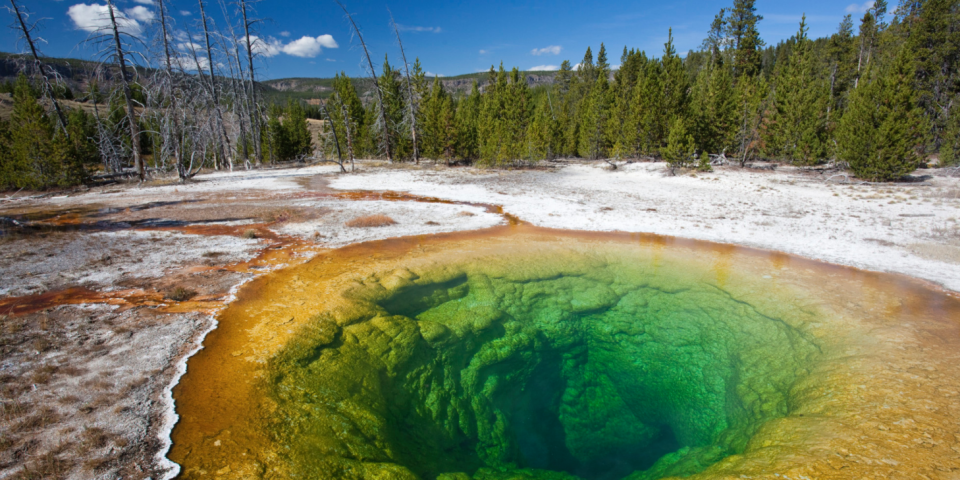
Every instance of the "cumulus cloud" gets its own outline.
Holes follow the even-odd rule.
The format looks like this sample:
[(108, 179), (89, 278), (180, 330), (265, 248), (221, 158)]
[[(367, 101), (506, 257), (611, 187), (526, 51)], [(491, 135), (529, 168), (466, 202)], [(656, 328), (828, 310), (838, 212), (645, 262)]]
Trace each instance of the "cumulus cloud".
[(153, 21), (155, 17), (155, 13), (151, 10), (143, 6), (136, 6), (126, 10), (125, 13), (130, 17), (138, 21), (147, 23)]
[(551, 45), (543, 48), (536, 48), (531, 51), (531, 54), (536, 56), (545, 55), (559, 55), (563, 47), (555, 45)]
[[(285, 44), (279, 40), (271, 37), (263, 38), (251, 35), (250, 41), (253, 52), (261, 56), (270, 57), (283, 53), (293, 56), (304, 58), (313, 58), (320, 54), (323, 48), (338, 48), (338, 44), (331, 35), (327, 34), (314, 37), (305, 36)], [(245, 42), (241, 46), (246, 47)]]
[(856, 4), (856, 3), (848, 5), (845, 10), (846, 12), (851, 14), (856, 13), (864, 13), (870, 9), (874, 7), (875, 1), (869, 0), (861, 4)]
[[(85, 4), (77, 4), (72, 6), (68, 9), (67, 13), (73, 22), (76, 28), (90, 32), (96, 32), (110, 27), (109, 11), (106, 5), (93, 4), (89, 5)], [(141, 24), (135, 19), (130, 17), (125, 13), (119, 10), (114, 7), (114, 13), (119, 29), (124, 32), (133, 35), (139, 35), (143, 30)], [(139, 6), (129, 10), (134, 10), (138, 8), (144, 8)]]
[(559, 70), (559, 66), (553, 65), (537, 65), (539, 66), (534, 66), (529, 68), (528, 71), (554, 71)]
[(312, 58), (320, 54), (323, 48), (338, 48), (338, 45), (330, 34), (314, 37), (304, 36), (285, 45), (280, 49), (286, 54), (303, 58)]
[[(267, 57), (272, 57), (277, 55), (280, 53), (283, 46), (280, 41), (272, 38), (264, 39), (251, 34), (250, 39), (251, 49), (255, 54)], [(240, 46), (246, 48), (246, 44), (244, 43)]]
[(208, 69), (209, 63), (205, 57), (199, 56), (195, 59), (193, 56), (182, 55), (176, 58), (176, 60), (184, 71), (198, 71), (202, 69)]
[(397, 28), (401, 31), (419, 32), (438, 33), (442, 31), (440, 27), (435, 27), (413, 26), (409, 26), (397, 24)]

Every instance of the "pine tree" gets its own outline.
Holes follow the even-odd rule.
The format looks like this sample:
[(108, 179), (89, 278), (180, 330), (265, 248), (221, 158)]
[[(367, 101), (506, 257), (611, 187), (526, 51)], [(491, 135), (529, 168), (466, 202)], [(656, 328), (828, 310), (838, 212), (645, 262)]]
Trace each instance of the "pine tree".
[(609, 85), (605, 75), (598, 68), (598, 76), (590, 92), (589, 96), (582, 105), (579, 148), (579, 155), (584, 158), (595, 159), (606, 158), (609, 148), (606, 131), (607, 127), (606, 123), (610, 118), (611, 111)]
[(770, 99), (768, 83), (762, 76), (740, 78), (736, 84), (737, 112), (737, 126), (734, 140), (736, 148), (736, 157), (741, 166), (757, 154), (760, 144), (760, 131), (764, 121)]
[(400, 71), (392, 67), (386, 55), (382, 69), (382, 73), (379, 79), (378, 83), (383, 95), (384, 115), (388, 132), (391, 139), (391, 152), (387, 152), (389, 158), (396, 160), (412, 157), (412, 140), (409, 129), (406, 125), (405, 110), (406, 104), (403, 84)]
[(352, 81), (344, 71), (335, 76), (333, 83), (333, 92), (327, 104), (327, 111), (330, 116), (336, 133), (335, 137), (340, 143), (340, 151), (345, 152), (350, 159), (360, 156), (364, 156), (365, 152), (364, 148), (367, 143), (366, 135), (365, 110), (354, 85)]
[(733, 43), (734, 55), (733, 68), (737, 77), (744, 76), (753, 76), (760, 72), (762, 60), (760, 52), (764, 45), (757, 29), (757, 24), (764, 18), (756, 13), (755, 0), (735, 0), (727, 24), (727, 29)]
[(671, 169), (684, 168), (690, 165), (694, 158), (696, 149), (693, 136), (688, 133), (685, 120), (681, 117), (677, 117), (672, 124), (668, 138), (667, 144), (662, 151), (662, 158), (669, 164)]
[(806, 37), (807, 30), (804, 16), (801, 22), (793, 52), (778, 67), (773, 111), (762, 132), (767, 155), (774, 158), (782, 158), (801, 165), (812, 165), (825, 158), (827, 151), (827, 114), (829, 102), (829, 93), (827, 84), (823, 79), (818, 77), (818, 63), (811, 50), (813, 44)]
[(944, 131), (947, 127), (951, 105), (960, 91), (960, 30), (960, 4), (955, 0), (926, 0), (921, 4), (917, 21), (908, 23), (909, 32), (907, 47), (914, 58), (917, 71), (916, 86), (919, 104), (932, 121), (932, 140), (935, 149), (943, 143)]
[(943, 166), (954, 165), (960, 164), (960, 98), (955, 98), (946, 123), (946, 127), (943, 133), (942, 137), (939, 160)]
[(30, 85), (23, 73), (18, 78), (14, 89), (13, 108), (10, 124), (9, 160), (4, 162), (11, 187), (38, 189), (57, 184), (58, 168), (53, 148), (54, 124), (46, 114), (42, 105), (38, 102)]
[(842, 120), (837, 132), (837, 147), (839, 159), (848, 163), (854, 174), (861, 178), (872, 181), (886, 181), (895, 180), (911, 172), (919, 166), (924, 157), (924, 148), (928, 137), (929, 125), (921, 108), (917, 106), (917, 94), (912, 87), (915, 76), (915, 69), (907, 49), (902, 49), (891, 65), (879, 74), (876, 79), (866, 82), (867, 76), (851, 97), (849, 108)]
[(452, 146), (452, 138), (454, 138), (452, 111), (452, 100), (445, 90), (438, 77), (435, 77), (432, 87), (422, 105), (422, 128), (423, 138), (422, 145), (423, 153), (426, 157), (435, 159), (449, 157)]
[(650, 61), (638, 79), (632, 95), (632, 112), (631, 121), (626, 127), (632, 131), (626, 138), (633, 138), (635, 143), (632, 149), (639, 155), (653, 155), (657, 154), (666, 141), (671, 119), (667, 115), (665, 104), (663, 83), (661, 79), (663, 69), (660, 62)]
[(472, 160), (477, 159), (479, 155), (478, 136), (478, 123), (482, 98), (476, 81), (474, 81), (469, 95), (465, 98), (461, 100), (456, 111), (457, 140), (456, 155), (460, 158), (467, 160)]
[(282, 122), (285, 143), (282, 147), (282, 158), (287, 159), (301, 159), (311, 154), (313, 149), (312, 141), (312, 137), (308, 129), (305, 109), (300, 102), (290, 99), (284, 112), (284, 117)]
[(607, 56), (606, 49), (604, 43), (601, 43), (600, 49), (598, 53), (595, 67), (597, 77), (602, 75), (605, 79), (609, 76), (610, 70), (610, 65), (608, 61)]
[(515, 66), (510, 73), (510, 82), (504, 104), (504, 116), (501, 126), (503, 132), (502, 136), (505, 141), (505, 146), (498, 159), (499, 165), (524, 158), (526, 147), (525, 136), (532, 111), (528, 86), (525, 79)]
[(682, 59), (677, 55), (673, 44), (672, 29), (670, 29), (667, 43), (664, 46), (664, 53), (661, 61), (663, 68), (661, 73), (663, 102), (662, 107), (665, 111), (664, 115), (672, 122), (677, 116), (685, 116), (688, 105), (688, 95), (689, 87), (688, 78), (684, 69)]
[[(837, 32), (831, 36), (827, 43), (826, 52), (830, 77), (830, 99), (829, 108), (831, 113), (835, 111), (842, 112), (846, 104), (845, 101), (848, 90), (852, 87), (855, 76), (855, 40), (853, 36), (853, 27), (851, 15), (846, 15), (840, 25)], [(839, 115), (830, 115), (834, 120), (838, 119)]]
[(477, 129), (479, 157), (482, 163), (489, 165), (495, 165), (506, 156), (504, 151), (506, 140), (503, 126), (505, 115), (505, 103), (507, 95), (508, 84), (507, 75), (501, 63), (498, 71), (491, 68), (490, 72), (494, 75), (494, 79), (485, 88), (482, 99)]
[(588, 46), (583, 58), (578, 68), (578, 75), (581, 82), (589, 84), (593, 82), (596, 78), (597, 73), (594, 63), (593, 54), (591, 48)]
[(552, 157), (551, 141), (553, 121), (549, 99), (546, 94), (542, 94), (537, 103), (526, 134), (527, 144), (526, 158), (533, 161)]
[(559, 95), (566, 95), (570, 90), (573, 79), (573, 72), (569, 60), (563, 60), (555, 77), (555, 84), (557, 87)]
[(720, 153), (726, 150), (733, 151), (735, 134), (737, 129), (737, 101), (732, 79), (728, 69), (718, 66), (702, 69), (692, 90), (690, 113), (693, 133), (699, 148), (705, 152), (711, 152)]

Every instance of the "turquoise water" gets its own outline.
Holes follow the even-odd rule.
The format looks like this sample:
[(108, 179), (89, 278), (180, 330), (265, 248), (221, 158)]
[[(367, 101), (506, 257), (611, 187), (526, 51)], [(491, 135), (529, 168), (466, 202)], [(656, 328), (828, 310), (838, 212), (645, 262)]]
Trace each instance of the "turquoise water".
[(271, 364), (272, 399), (277, 403), (271, 431), (292, 474), (299, 478), (545, 479), (578, 477), (586, 480), (643, 479), (690, 475), (742, 449), (763, 423), (789, 413), (790, 389), (818, 354), (818, 346), (790, 319), (771, 317), (696, 272), (666, 272), (652, 262), (578, 255), (571, 258), (531, 259), (531, 263), (442, 265), (359, 282), (349, 294), (356, 302), (356, 311), (318, 316)]

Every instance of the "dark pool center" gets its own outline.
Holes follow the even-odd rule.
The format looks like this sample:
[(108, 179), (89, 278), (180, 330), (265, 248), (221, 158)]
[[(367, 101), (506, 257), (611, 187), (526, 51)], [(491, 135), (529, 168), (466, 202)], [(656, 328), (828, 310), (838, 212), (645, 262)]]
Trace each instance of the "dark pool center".
[(790, 412), (790, 389), (817, 357), (819, 346), (797, 320), (775, 317), (700, 275), (665, 272), (651, 263), (582, 257), (572, 262), (542, 261), (543, 265), (492, 266), (479, 263), (417, 271), (397, 270), (387, 277), (358, 282), (347, 295), (356, 303), (355, 311), (319, 315), (270, 364), (272, 396), (277, 405), (271, 429), (292, 474), (299, 478), (413, 478), (436, 479), (580, 478), (588, 480), (647, 479), (694, 474), (730, 455), (742, 452), (761, 424)]

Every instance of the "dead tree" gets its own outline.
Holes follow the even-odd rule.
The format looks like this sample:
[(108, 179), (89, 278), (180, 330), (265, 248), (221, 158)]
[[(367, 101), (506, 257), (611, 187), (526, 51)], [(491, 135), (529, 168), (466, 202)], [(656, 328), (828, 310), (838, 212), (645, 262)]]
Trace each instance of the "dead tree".
[(337, 135), (335, 126), (332, 118), (327, 110), (325, 102), (321, 101), (320, 105), (323, 115), (326, 116), (332, 131), (336, 148), (337, 154), (338, 163), (341, 169), (341, 172), (345, 173), (347, 169), (345, 169), (338, 137)]
[(362, 34), (351, 15), (340, 0), (335, 0), (344, 12), (351, 24), (361, 43), (374, 85), (377, 96), (379, 111), (378, 120), (380, 128), (382, 132), (382, 148), (385, 150), (388, 161), (392, 161), (390, 137), (388, 125), (386, 119), (386, 112), (383, 97), (383, 93), (376, 75), (376, 71), (371, 59), (368, 49), (363, 39)]
[(414, 95), (410, 76), (409, 67), (405, 54), (398, 28), (392, 14), (388, 9), (400, 49), (404, 66), (408, 98), (408, 108), (411, 132), (413, 152), (415, 163), (419, 165), (419, 155), (417, 133), (417, 124), (418, 100)]
[[(352, 131), (350, 127), (350, 120), (347, 116), (347, 111), (342, 101), (338, 101), (344, 118), (345, 130), (347, 138), (347, 142), (348, 152), (350, 158), (351, 164), (351, 171), (355, 173), (355, 157), (352, 138)], [(337, 94), (338, 99), (340, 94)]]
[(42, 81), (45, 96), (50, 99), (57, 115), (59, 126), (67, 137), (69, 137), (65, 116), (56, 97), (55, 93), (51, 85), (47, 71), (47, 67), (41, 60), (34, 40), (31, 35), (36, 25), (28, 26), (24, 18), (25, 13), (22, 6), (21, 8), (15, 0), (10, 0), (12, 13), (15, 15), (19, 29), (19, 34), (22, 40), (26, 42), (30, 50), (35, 67)]
[(131, 139), (131, 147), (135, 166), (140, 182), (146, 181), (146, 169), (140, 153), (139, 125), (133, 98), (133, 94), (131, 86), (132, 78), (128, 71), (127, 60), (129, 53), (124, 50), (121, 32), (118, 25), (112, 0), (107, 0), (110, 23), (110, 30), (112, 34), (114, 52), (108, 55), (117, 65), (119, 76), (121, 80), (127, 113), (127, 117)]
[(248, 115), (251, 122), (251, 129), (253, 138), (254, 152), (256, 158), (257, 164), (263, 164), (263, 159), (262, 146), (260, 142), (261, 136), (261, 118), (256, 90), (255, 71), (253, 60), (253, 53), (250, 32), (251, 28), (258, 20), (248, 20), (247, 0), (239, 0), (239, 4), (242, 16), (245, 38), (248, 65), (247, 72), (249, 76), (248, 92), (249, 104), (249, 111)]
[[(232, 171), (233, 165), (232, 158), (227, 155), (232, 150), (229, 143), (229, 139), (223, 119), (220, 97), (216, 77), (214, 70), (214, 60), (212, 54), (212, 49), (209, 28), (203, 0), (198, 0), (202, 25), (205, 41), (205, 45), (207, 64), (209, 70), (208, 87), (208, 93), (210, 94), (215, 114), (216, 128), (221, 136), (217, 142), (217, 147), (222, 161), (227, 162), (227, 167)], [(197, 64), (198, 69), (203, 76), (201, 65)]]

